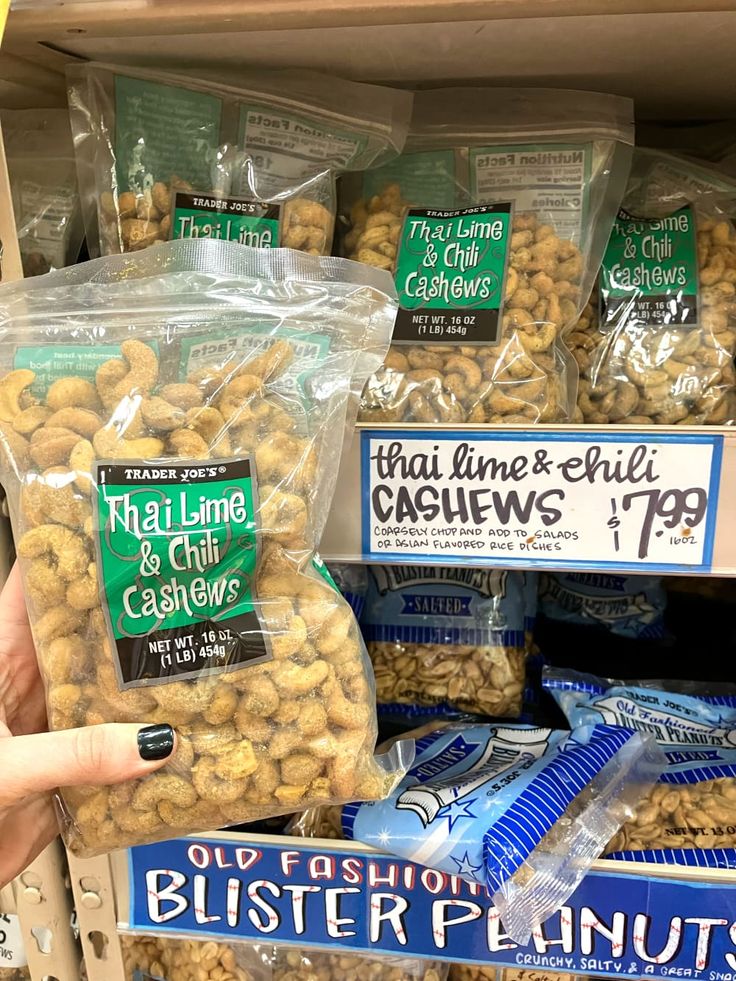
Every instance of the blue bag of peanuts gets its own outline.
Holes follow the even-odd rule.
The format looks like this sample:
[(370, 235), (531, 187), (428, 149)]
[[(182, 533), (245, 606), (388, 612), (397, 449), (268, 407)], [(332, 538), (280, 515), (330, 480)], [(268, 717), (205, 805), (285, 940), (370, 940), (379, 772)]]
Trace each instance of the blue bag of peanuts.
[(336, 586), (355, 614), (356, 618), (360, 619), (364, 608), (368, 581), (366, 566), (352, 563), (329, 562), (328, 570)]
[(636, 575), (630, 576), (603, 572), (589, 573), (542, 573), (539, 592), (539, 609), (549, 619), (567, 623), (600, 627), (620, 636), (636, 639), (653, 640), (661, 639), (664, 635), (663, 617), (666, 605), (666, 593), (660, 578)]
[(458, 718), (463, 713), (500, 717), (519, 718), (525, 681), (525, 628), (531, 615), (529, 595), (521, 572), (448, 566), (444, 567), (377, 565), (368, 567), (368, 587), (361, 626), (374, 668), (379, 714), (418, 722), (430, 718)]
[(606, 843), (631, 814), (638, 798), (653, 785), (666, 763), (652, 736), (609, 725), (586, 726), (569, 733), (526, 725), (471, 725), (447, 724), (423, 735), (417, 733), (415, 764), (386, 800), (345, 805), (342, 810), (342, 827), (345, 838), (358, 840), (406, 859), (487, 887), (509, 936), (518, 943), (526, 943), (533, 928), (554, 913), (573, 892)]
[(566, 670), (545, 668), (542, 685), (552, 694), (574, 729), (602, 723), (619, 725), (651, 734), (665, 753), (668, 765), (653, 790), (639, 801), (634, 819), (624, 825), (607, 846), (606, 857), (703, 867), (736, 868), (736, 687), (729, 685), (705, 687), (692, 682), (662, 681), (614, 681)]

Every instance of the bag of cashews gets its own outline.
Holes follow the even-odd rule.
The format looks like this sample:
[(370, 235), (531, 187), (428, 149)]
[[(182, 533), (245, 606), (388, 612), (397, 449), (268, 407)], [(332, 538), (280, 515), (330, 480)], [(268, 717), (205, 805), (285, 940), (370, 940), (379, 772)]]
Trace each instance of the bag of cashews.
[[(401, 771), (401, 753), (374, 760), (376, 723), (373, 678), (354, 616), (314, 553), (329, 509), (344, 432), (357, 410), (356, 390), (385, 353), (396, 308), (390, 276), (346, 261), (211, 241), (167, 243), (152, 251), (101, 259), (0, 290), (0, 440), (3, 486), (7, 489), (52, 730), (112, 721), (167, 722), (177, 730), (178, 746), (170, 765), (139, 782), (62, 791), (66, 840), (83, 854), (284, 814), (303, 803), (383, 796)], [(35, 360), (53, 369), (37, 375)]]
[(593, 424), (669, 425), (732, 424), (736, 419), (736, 391), (733, 358), (736, 347), (736, 229), (731, 218), (736, 211), (736, 182), (691, 161), (660, 152), (636, 149), (625, 200), (616, 220), (603, 261), (597, 298), (587, 306), (568, 342), (579, 367), (578, 419)]
[(525, 618), (527, 603), (523, 574), (513, 571), (443, 567), (376, 565), (368, 567), (368, 589), (360, 626), (374, 667), (380, 716), (416, 724), (422, 719), (440, 719), (463, 713), (519, 718), (525, 681)]
[(260, 247), (289, 247), (315, 254), (330, 255), (335, 218), (335, 174), (370, 167), (399, 153), (405, 140), (413, 95), (408, 92), (295, 71), (238, 74), (238, 86), (133, 68), (122, 69), (93, 63), (69, 68), (68, 94), (89, 247), (92, 254), (111, 254), (134, 251), (167, 239), (207, 237)]
[(652, 735), (609, 725), (588, 725), (569, 732), (522, 724), (494, 725), (446, 723), (411, 732), (417, 750), (413, 765), (400, 783), (385, 800), (311, 810), (289, 826), (290, 832), (307, 837), (315, 834), (337, 837), (338, 822), (334, 812), (339, 812), (342, 835), (414, 862), (487, 887), (508, 934), (516, 943), (526, 944), (533, 928), (553, 914), (570, 896), (613, 834), (632, 816), (635, 803), (656, 782), (666, 762)]
[(736, 861), (736, 688), (732, 685), (712, 685), (673, 681), (615, 681), (564, 669), (544, 668), (543, 685), (555, 699), (573, 728), (601, 723), (614, 724), (652, 734), (666, 755), (667, 766), (655, 787), (638, 802), (635, 816), (623, 826), (606, 847), (606, 857), (663, 863), (733, 868)]
[(395, 273), (400, 305), (392, 346), (383, 368), (368, 382), (360, 416), (367, 422), (528, 423), (569, 420), (575, 405), (576, 368), (561, 339), (575, 324), (588, 298), (625, 186), (633, 137), (633, 106), (628, 98), (559, 90), (455, 88), (417, 92), (405, 155), (365, 175), (350, 175), (342, 180), (341, 209), (347, 229), (342, 254)]

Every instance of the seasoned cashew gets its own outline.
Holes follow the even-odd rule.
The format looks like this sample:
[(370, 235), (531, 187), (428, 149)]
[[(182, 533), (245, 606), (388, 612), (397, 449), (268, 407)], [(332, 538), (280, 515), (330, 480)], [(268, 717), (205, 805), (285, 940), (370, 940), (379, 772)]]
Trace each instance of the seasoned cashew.
[(68, 406), (58, 410), (45, 422), (45, 427), (59, 427), (67, 429), (87, 439), (91, 439), (94, 434), (101, 428), (102, 422), (98, 414), (89, 409)]
[(31, 529), (22, 536), (17, 547), (20, 558), (37, 559), (43, 557), (55, 568), (62, 579), (68, 582), (82, 576), (86, 572), (89, 561), (87, 550), (82, 539), (68, 528), (52, 524), (45, 524)]
[(0, 421), (12, 423), (25, 407), (20, 403), (25, 391), (34, 381), (36, 376), (34, 372), (28, 369), (17, 369), (7, 374), (0, 382)]
[(136, 439), (126, 439), (120, 436), (114, 429), (108, 427), (98, 430), (93, 439), (93, 445), (95, 453), (101, 458), (105, 458), (125, 460), (143, 460), (154, 459), (162, 454), (164, 447), (163, 441), (154, 437), (143, 437)]
[(140, 409), (143, 422), (151, 429), (158, 432), (167, 432), (181, 427), (185, 420), (185, 414), (182, 409), (169, 403), (163, 398), (159, 396), (153, 396), (142, 400)]
[(193, 806), (198, 798), (194, 786), (182, 777), (171, 773), (159, 773), (149, 777), (137, 787), (131, 801), (131, 807), (135, 810), (148, 811), (156, 807), (161, 801), (166, 800), (180, 807)]
[(40, 405), (33, 405), (22, 410), (13, 417), (12, 424), (16, 432), (23, 436), (28, 437), (37, 429), (48, 421), (53, 414), (51, 409), (46, 406)]
[(74, 486), (67, 467), (54, 467), (44, 471), (41, 480), (36, 482), (36, 502), (45, 520), (75, 529), (81, 527), (91, 514), (89, 502), (81, 496)]
[(95, 452), (93, 445), (87, 440), (79, 440), (70, 452), (69, 461), (69, 469), (74, 472), (74, 483), (84, 494), (90, 494), (92, 485), (92, 474)]
[(42, 470), (68, 462), (71, 451), (80, 438), (78, 434), (66, 428), (44, 426), (34, 431), (30, 440), (29, 452), (32, 460)]
[(108, 408), (114, 408), (123, 398), (136, 394), (147, 395), (155, 385), (158, 375), (158, 357), (149, 345), (134, 339), (130, 339), (123, 342), (120, 349), (124, 360), (114, 359), (103, 363), (98, 369), (96, 375), (96, 385), (103, 404)]
[(173, 383), (163, 386), (160, 392), (161, 397), (168, 403), (181, 409), (187, 411), (203, 404), (203, 395), (199, 388), (195, 385), (187, 383)]
[(78, 377), (64, 377), (53, 382), (46, 395), (46, 403), (54, 413), (67, 408), (76, 408), (85, 409), (96, 412), (100, 409), (100, 401), (95, 386), (86, 379)]

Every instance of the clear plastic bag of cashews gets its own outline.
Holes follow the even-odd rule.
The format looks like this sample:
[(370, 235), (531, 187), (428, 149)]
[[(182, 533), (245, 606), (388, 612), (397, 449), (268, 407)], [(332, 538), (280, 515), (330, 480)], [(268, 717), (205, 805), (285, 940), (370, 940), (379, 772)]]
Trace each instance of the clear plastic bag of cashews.
[(626, 195), (603, 260), (597, 300), (588, 305), (567, 341), (579, 366), (578, 419), (590, 424), (667, 425), (733, 424), (736, 419), (736, 375), (733, 364), (736, 342), (736, 183), (673, 155), (637, 148)]
[(395, 273), (400, 309), (390, 351), (383, 367), (366, 385), (360, 419), (369, 422), (528, 424), (570, 420), (575, 406), (576, 366), (563, 342), (587, 302), (625, 186), (633, 140), (633, 106), (629, 100), (613, 96), (560, 90), (452, 88), (417, 92), (405, 153), (375, 170), (343, 177), (340, 210), (345, 230), (341, 254)]
[(390, 276), (343, 260), (307, 256), (288, 250), (245, 249), (229, 242), (174, 242), (133, 255), (104, 258), (0, 290), (0, 454), (37, 651), (45, 683), (51, 730), (115, 721), (166, 722), (175, 727), (179, 741), (172, 761), (154, 775), (110, 788), (61, 789), (64, 837), (80, 855), (240, 823), (323, 801), (380, 798), (393, 786), (402, 768), (397, 752), (375, 759), (375, 696), (371, 670), (353, 613), (335, 587), (315, 551), (331, 500), (344, 433), (354, 420), (360, 386), (386, 353), (396, 308)]
[(374, 166), (401, 152), (406, 135), (412, 100), (411, 92), (342, 80), (308, 72), (286, 71), (238, 75), (238, 87), (167, 73), (91, 63), (70, 67), (68, 95), (88, 242), (92, 255), (137, 251), (168, 239), (208, 237), (259, 247), (289, 247), (313, 254), (330, 255), (335, 221), (335, 180), (337, 173)]

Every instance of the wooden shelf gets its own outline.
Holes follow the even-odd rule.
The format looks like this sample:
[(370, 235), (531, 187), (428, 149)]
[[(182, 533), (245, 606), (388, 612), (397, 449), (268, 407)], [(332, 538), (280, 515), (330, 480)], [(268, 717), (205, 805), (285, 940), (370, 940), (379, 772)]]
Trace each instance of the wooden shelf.
[(123, 37), (273, 30), (322, 27), (326, 28), (509, 19), (554, 18), (575, 16), (726, 12), (735, 10), (734, 0), (533, 0), (378, 0), (278, 0), (209, 0), (205, 4), (186, 0), (92, 0), (64, 3), (32, 3), (27, 3), (12, 11), (6, 34), (10, 41), (60, 37), (64, 35), (113, 36)]

